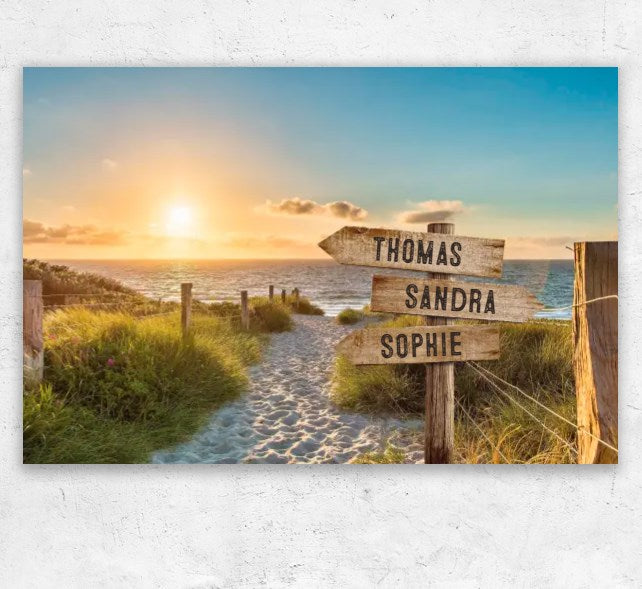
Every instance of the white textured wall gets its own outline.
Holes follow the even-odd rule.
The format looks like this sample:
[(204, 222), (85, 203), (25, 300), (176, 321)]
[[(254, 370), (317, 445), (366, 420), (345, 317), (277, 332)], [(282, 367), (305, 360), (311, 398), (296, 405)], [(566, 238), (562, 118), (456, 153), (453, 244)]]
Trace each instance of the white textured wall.
[[(124, 0), (0, 2), (0, 245), (2, 304), (0, 315), (0, 583), (7, 587), (163, 586), (167, 587), (350, 586), (412, 587), (431, 583), (441, 586), (639, 586), (642, 582), (642, 476), (640, 469), (642, 402), (639, 397), (641, 311), (637, 287), (642, 269), (641, 205), (642, 111), (641, 9), (639, 1), (417, 1), (210, 2), (200, 1), (135, 2)], [(21, 65), (372, 65), (616, 65), (620, 66), (620, 318), (620, 465), (616, 467), (305, 467), (223, 466), (42, 467), (21, 465), (21, 267), (20, 263), (21, 161)]]

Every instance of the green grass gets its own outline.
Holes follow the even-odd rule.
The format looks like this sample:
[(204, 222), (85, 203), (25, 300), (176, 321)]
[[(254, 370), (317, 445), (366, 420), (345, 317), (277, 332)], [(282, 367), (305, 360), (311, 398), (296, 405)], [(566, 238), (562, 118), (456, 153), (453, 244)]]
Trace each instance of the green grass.
[(249, 300), (250, 310), (250, 328), (265, 332), (279, 332), (288, 331), (292, 328), (293, 324), (290, 307), (282, 304), (276, 300), (270, 302), (267, 297), (254, 297)]
[(293, 313), (305, 315), (316, 315), (320, 316), (324, 315), (324, 311), (319, 307), (315, 305), (306, 297), (300, 296), (298, 304), (294, 295), (291, 294), (286, 296), (286, 300), (285, 304), (290, 308)]
[(350, 325), (355, 324), (362, 320), (364, 316), (363, 312), (362, 312), (349, 308), (344, 309), (338, 314), (336, 319), (339, 324), (346, 325)]
[[(572, 338), (570, 322), (558, 322), (541, 320), (520, 324), (500, 324), (501, 356), (499, 360), (478, 363), (508, 382), (514, 384), (569, 420), (575, 423), (575, 398), (572, 365)], [(572, 452), (552, 434), (546, 432), (523, 411), (495, 390), (467, 364), (457, 363), (455, 373), (456, 398), (510, 462), (534, 462), (557, 463), (575, 461)], [(423, 416), (425, 387), (423, 365), (368, 366), (356, 367), (340, 356), (335, 363), (332, 390), (333, 400), (343, 408), (374, 414), (390, 414), (402, 417)], [(505, 462), (456, 406), (455, 452), (458, 462)], [(515, 391), (508, 389), (510, 395), (573, 446), (575, 441), (574, 428), (551, 415)], [(402, 316), (383, 324), (400, 326), (421, 325), (421, 317)], [(363, 460), (378, 458), (373, 455)]]
[(104, 313), (75, 309), (48, 313), (45, 319), (45, 381), (38, 389), (24, 392), (24, 462), (29, 463), (118, 463), (147, 462), (153, 450), (171, 446), (190, 437), (222, 403), (239, 395), (246, 384), (245, 367), (259, 359), (264, 336), (250, 332), (242, 332), (227, 322), (210, 316), (194, 315), (191, 336), (183, 342), (179, 326), (179, 314), (142, 319), (121, 313)]

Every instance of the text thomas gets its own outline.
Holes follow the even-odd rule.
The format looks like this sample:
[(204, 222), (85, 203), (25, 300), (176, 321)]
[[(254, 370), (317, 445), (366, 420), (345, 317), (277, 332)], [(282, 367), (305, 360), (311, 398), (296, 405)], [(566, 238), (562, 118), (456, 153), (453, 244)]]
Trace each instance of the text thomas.
[(390, 238), (375, 236), (373, 239), (376, 245), (375, 260), (381, 261), (383, 255), (388, 262), (396, 262), (400, 260), (406, 263), (416, 263), (430, 265), (459, 266), (461, 262), (461, 254), (462, 246), (460, 242), (452, 242), (449, 248), (443, 240), (439, 245), (432, 240), (425, 243), (423, 240), (406, 239), (402, 242), (400, 238)]

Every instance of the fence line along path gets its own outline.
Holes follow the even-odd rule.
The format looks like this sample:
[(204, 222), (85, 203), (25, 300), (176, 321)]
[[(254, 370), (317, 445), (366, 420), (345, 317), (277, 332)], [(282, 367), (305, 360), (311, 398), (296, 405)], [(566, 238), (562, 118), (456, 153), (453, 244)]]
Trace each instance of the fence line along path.
[[(42, 381), (44, 373), (44, 352), (43, 319), (45, 311), (53, 311), (59, 309), (82, 308), (100, 310), (128, 311), (127, 305), (135, 307), (147, 303), (128, 293), (75, 293), (71, 295), (63, 294), (43, 294), (42, 281), (25, 279), (23, 283), (23, 369), (26, 381), (29, 383)], [(181, 283), (180, 327), (183, 338), (187, 339), (190, 332), (194, 301), (192, 291), (193, 283)], [(243, 289), (240, 293), (241, 315), (216, 316), (223, 321), (240, 318), (242, 329), (250, 330), (250, 309), (248, 291)], [(91, 302), (67, 302), (67, 297), (71, 300), (84, 297), (91, 298), (117, 297), (122, 300), (99, 303)], [(137, 315), (136, 319), (146, 319), (174, 314), (177, 310)], [(300, 291), (296, 286), (292, 292), (294, 299), (294, 306), (298, 310), (300, 302)], [(46, 299), (64, 297), (65, 302), (61, 304), (45, 304)], [(268, 300), (274, 303), (274, 285), (268, 285)], [(287, 304), (286, 290), (282, 288), (281, 303)], [(158, 299), (159, 309), (162, 299)], [(149, 300), (149, 305), (157, 302)]]

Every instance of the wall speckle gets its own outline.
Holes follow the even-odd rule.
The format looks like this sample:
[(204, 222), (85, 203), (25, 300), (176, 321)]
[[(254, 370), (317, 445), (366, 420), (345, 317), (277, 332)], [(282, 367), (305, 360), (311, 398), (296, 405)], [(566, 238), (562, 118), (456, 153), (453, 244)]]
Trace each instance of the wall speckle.
[[(642, 478), (638, 453), (642, 450), (642, 403), (638, 397), (641, 366), (642, 310), (632, 299), (642, 268), (641, 195), (642, 109), (642, 4), (628, 0), (513, 1), (483, 0), (455, 3), (448, 0), (391, 2), (305, 1), (160, 1), (152, 4), (121, 0), (76, 2), (35, 1), (3, 3), (0, 13), (0, 247), (2, 298), (0, 313), (0, 575), (6, 587), (408, 587), (429, 585), (460, 587), (499, 586), (639, 586), (642, 581)], [(436, 467), (172, 466), (23, 466), (21, 455), (21, 69), (22, 65), (226, 65), (618, 65), (620, 69), (620, 358), (620, 465), (613, 467), (531, 466), (527, 467), (453, 466)]]

